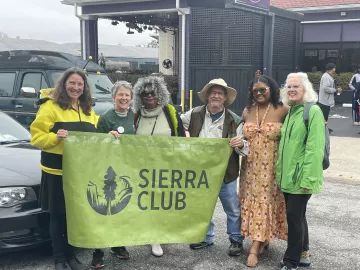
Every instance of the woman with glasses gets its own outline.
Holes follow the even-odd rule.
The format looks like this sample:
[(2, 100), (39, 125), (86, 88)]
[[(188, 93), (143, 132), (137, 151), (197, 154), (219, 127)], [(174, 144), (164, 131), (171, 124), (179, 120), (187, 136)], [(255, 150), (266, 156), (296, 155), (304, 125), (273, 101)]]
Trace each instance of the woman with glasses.
[(280, 139), (282, 125), (290, 107), (283, 105), (280, 101), (280, 90), (278, 85), (272, 78), (263, 75), (254, 79), (249, 86), (249, 94), (248, 105), (243, 112), (243, 119), (245, 123), (243, 129), (244, 135), (249, 144), (249, 151), (248, 155), (242, 162), (240, 181), (240, 193), (241, 217), (242, 221), (241, 228), (241, 232), (243, 236), (248, 237), (252, 240), (252, 244), (247, 261), (247, 266), (252, 267), (256, 267), (258, 263), (258, 255), (268, 248), (269, 242), (272, 238), (287, 239), (286, 211), (284, 198), (276, 184), (276, 173), (275, 169), (278, 153), (278, 147)]
[[(133, 100), (135, 115), (135, 124), (134, 126), (136, 135), (165, 136), (178, 136), (185, 137), (185, 132), (183, 128), (183, 124), (175, 108), (169, 104), (170, 96), (163, 78), (156, 76), (148, 76), (150, 77), (140, 78), (134, 86), (134, 96)], [(160, 244), (152, 244), (151, 246), (153, 255), (159, 257), (163, 255), (163, 251)]]
[(308, 74), (299, 72), (288, 74), (283, 100), (284, 104), (290, 104), (290, 111), (285, 120), (281, 132), (281, 139), (279, 147), (279, 154), (276, 167), (277, 184), (283, 193), (285, 198), (288, 229), (288, 238), (287, 249), (283, 258), (281, 270), (294, 270), (301, 266), (305, 267), (311, 264), (309, 249), (309, 243), (308, 226), (306, 216), (307, 204), (312, 194), (320, 193), (322, 189), (323, 177), (323, 165), (325, 142), (325, 128), (324, 117), (321, 108), (317, 105), (312, 105), (308, 112), (308, 124), (306, 128), (304, 121), (304, 112), (307, 103), (317, 103), (318, 96), (308, 78)]

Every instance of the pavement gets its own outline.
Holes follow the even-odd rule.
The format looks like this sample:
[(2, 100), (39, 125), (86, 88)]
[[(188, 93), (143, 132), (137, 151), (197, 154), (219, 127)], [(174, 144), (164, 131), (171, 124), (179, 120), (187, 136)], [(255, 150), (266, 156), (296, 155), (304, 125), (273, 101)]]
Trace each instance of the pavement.
[(334, 130), (331, 134), (332, 136), (343, 137), (349, 137), (360, 138), (360, 126), (353, 126), (352, 123), (353, 123), (352, 118), (352, 112), (351, 108), (348, 108), (340, 106), (336, 106), (332, 108), (331, 108), (329, 116), (328, 124), (330, 128)]
[[(351, 269), (360, 269), (360, 175), (359, 163), (360, 143), (360, 127), (354, 127), (350, 118), (339, 118), (335, 115), (352, 117), (348, 108), (333, 108), (331, 114), (336, 116), (329, 119), (329, 125), (334, 129), (331, 140), (330, 168), (324, 172), (324, 182), (322, 194), (313, 195), (309, 202), (307, 214), (310, 237), (310, 250), (312, 257), (312, 265), (308, 269), (326, 270)], [(248, 269), (245, 264), (251, 244), (250, 240), (245, 240), (243, 254), (238, 257), (230, 257), (226, 254), (229, 244), (226, 232), (226, 217), (219, 201), (214, 212), (215, 228), (215, 245), (202, 250), (192, 251), (187, 244), (163, 245), (164, 256), (160, 258), (152, 256), (149, 246), (128, 247), (131, 258), (127, 261), (121, 261), (106, 251), (105, 260), (107, 270), (124, 269), (133, 270), (138, 269), (155, 270), (184, 269), (201, 270), (223, 270)], [(0, 269), (23, 270), (40, 270), (53, 269), (51, 249), (47, 246), (33, 250), (2, 255), (0, 257)], [(265, 270), (280, 269), (279, 263), (286, 249), (286, 241), (274, 240), (270, 244), (270, 249), (260, 256), (257, 270)], [(79, 250), (78, 255), (80, 260), (89, 265), (91, 260), (91, 250)]]

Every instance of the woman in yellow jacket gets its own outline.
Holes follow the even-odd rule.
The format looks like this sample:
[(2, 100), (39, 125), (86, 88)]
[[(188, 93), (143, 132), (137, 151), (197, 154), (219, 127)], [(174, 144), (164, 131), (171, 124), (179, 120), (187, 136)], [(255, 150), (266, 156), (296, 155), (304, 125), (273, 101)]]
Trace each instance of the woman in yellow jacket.
[(92, 102), (90, 90), (86, 76), (82, 70), (77, 68), (69, 68), (57, 82), (55, 89), (47, 89), (41, 91), (41, 98), (38, 103), (40, 107), (35, 120), (30, 126), (30, 130), (32, 137), (31, 144), (41, 149), (41, 163), (42, 175), (39, 200), (42, 209), (50, 213), (50, 234), (52, 239), (52, 243), (55, 266), (56, 270), (81, 270), (86, 268), (75, 256), (72, 249), (67, 240), (65, 203), (64, 198), (62, 178), (62, 158), (64, 141), (67, 137), (69, 131), (96, 132), (96, 127), (98, 118), (92, 108)]

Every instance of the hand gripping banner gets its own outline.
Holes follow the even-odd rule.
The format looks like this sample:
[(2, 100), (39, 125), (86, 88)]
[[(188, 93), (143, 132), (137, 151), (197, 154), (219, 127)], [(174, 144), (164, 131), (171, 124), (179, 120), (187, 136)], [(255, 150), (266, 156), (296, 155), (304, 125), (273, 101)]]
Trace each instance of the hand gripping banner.
[(200, 242), (204, 240), (213, 213), (232, 149), (229, 145), (229, 139), (211, 139), (122, 135), (117, 140), (107, 134), (71, 132), (64, 145), (63, 166), (63, 182), (65, 195), (69, 244), (73, 246), (87, 248), (100, 248), (133, 245)]

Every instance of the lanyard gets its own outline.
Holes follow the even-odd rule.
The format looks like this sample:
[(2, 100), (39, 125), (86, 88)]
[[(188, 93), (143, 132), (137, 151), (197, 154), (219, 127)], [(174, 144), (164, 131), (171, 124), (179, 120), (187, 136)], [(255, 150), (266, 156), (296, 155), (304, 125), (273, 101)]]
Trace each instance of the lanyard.
[[(156, 116), (155, 122), (152, 129), (151, 136), (153, 135), (157, 122), (158, 116)], [(140, 123), (140, 119), (142, 118), (141, 114), (139, 117), (139, 120), (138, 120), (135, 132), (136, 135), (137, 133), (137, 131)]]

